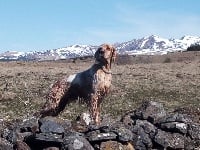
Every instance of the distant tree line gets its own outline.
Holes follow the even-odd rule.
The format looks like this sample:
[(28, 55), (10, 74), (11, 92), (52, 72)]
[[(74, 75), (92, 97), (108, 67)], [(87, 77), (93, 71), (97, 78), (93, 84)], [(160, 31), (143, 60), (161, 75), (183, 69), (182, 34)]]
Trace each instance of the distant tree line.
[(191, 46), (187, 48), (187, 51), (200, 51), (200, 44), (195, 44), (191, 45)]

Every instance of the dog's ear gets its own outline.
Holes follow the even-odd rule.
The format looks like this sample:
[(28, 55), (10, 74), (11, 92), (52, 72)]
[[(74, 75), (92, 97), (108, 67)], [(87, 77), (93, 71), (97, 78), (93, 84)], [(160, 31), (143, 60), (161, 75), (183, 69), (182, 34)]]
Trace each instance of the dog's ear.
[(113, 46), (111, 49), (111, 54), (110, 65), (110, 69), (111, 67), (112, 62), (115, 62), (117, 54), (116, 50)]
[(116, 49), (113, 47), (112, 48), (112, 60), (110, 61), (115, 62), (117, 55)]

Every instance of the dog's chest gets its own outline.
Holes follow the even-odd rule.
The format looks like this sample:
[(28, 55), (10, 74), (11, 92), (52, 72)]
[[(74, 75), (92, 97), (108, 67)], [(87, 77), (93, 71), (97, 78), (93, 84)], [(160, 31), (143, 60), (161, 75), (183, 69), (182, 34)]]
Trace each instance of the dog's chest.
[(97, 74), (94, 74), (94, 79), (93, 83), (99, 90), (103, 89), (101, 90), (109, 89), (111, 85), (111, 81), (112, 77), (111, 74), (110, 74), (103, 72), (105, 71), (99, 70), (95, 73)]

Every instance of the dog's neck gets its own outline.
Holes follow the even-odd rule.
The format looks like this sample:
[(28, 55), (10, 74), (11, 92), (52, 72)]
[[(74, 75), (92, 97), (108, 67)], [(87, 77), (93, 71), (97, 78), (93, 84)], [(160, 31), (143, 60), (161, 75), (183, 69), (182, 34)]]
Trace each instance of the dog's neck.
[(106, 64), (106, 65), (98, 61), (95, 61), (94, 65), (97, 70), (99, 69), (103, 70), (104, 73), (111, 74), (112, 72), (111, 73), (110, 63)]

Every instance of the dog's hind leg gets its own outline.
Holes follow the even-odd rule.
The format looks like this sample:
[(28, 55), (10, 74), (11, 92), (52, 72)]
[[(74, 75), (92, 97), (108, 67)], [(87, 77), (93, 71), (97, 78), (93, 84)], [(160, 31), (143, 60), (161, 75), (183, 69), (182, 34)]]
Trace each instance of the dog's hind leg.
[(65, 107), (68, 102), (67, 90), (68, 90), (70, 85), (69, 84), (67, 81), (67, 78), (62, 78), (62, 79), (55, 82), (51, 88), (46, 98), (46, 102), (42, 108), (41, 112), (40, 110), (40, 115), (41, 117), (50, 116), (57, 116)]

